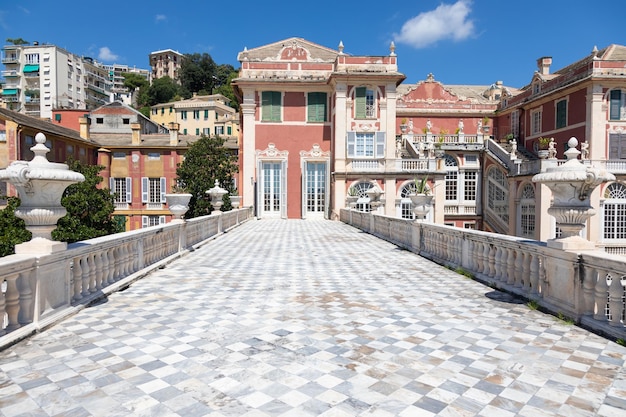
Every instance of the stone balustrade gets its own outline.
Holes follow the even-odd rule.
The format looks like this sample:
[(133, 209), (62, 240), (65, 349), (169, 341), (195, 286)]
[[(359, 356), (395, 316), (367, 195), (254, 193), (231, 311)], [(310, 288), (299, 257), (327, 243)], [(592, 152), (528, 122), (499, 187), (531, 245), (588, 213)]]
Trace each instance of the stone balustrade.
[(29, 254), (13, 255), (0, 258), (0, 349), (10, 345), (63, 319), (93, 302), (130, 285), (150, 272), (176, 259), (192, 249), (253, 217), (252, 208), (248, 207), (191, 219), (180, 223), (174, 222), (163, 225), (96, 238), (68, 245), (66, 250), (37, 256)]
[(624, 297), (626, 286), (626, 263), (622, 256), (608, 254), (600, 250), (574, 251), (548, 247), (546, 243), (527, 239), (430, 223), (418, 222), (392, 217), (346, 209), (341, 209), (339, 220), (451, 268), (472, 276), (477, 280), (490, 286), (536, 302), (539, 307), (558, 315), (562, 315), (595, 332), (617, 339), (626, 339), (626, 304)]

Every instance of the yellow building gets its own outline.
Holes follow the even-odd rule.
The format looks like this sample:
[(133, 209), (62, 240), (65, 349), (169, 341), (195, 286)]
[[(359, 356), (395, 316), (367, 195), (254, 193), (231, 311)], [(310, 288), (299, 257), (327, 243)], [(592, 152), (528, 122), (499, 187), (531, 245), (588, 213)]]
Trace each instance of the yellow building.
[(189, 99), (155, 105), (151, 107), (150, 119), (166, 128), (172, 122), (179, 124), (181, 134), (198, 136), (203, 134), (209, 136), (216, 135), (226, 138), (237, 138), (239, 131), (239, 119), (235, 109), (229, 106), (229, 99), (220, 94), (200, 96), (195, 95)]

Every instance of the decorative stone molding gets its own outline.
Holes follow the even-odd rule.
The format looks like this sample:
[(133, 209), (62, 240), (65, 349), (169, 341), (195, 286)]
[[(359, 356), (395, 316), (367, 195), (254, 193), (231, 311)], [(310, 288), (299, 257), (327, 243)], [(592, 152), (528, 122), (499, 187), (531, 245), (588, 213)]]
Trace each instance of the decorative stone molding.
[(0, 171), (0, 179), (11, 183), (17, 190), (21, 203), (15, 212), (16, 216), (24, 220), (27, 228), (32, 234), (31, 241), (15, 246), (16, 253), (23, 254), (41, 254), (52, 253), (67, 248), (66, 243), (52, 240), (51, 233), (56, 227), (57, 221), (67, 213), (66, 209), (61, 204), (61, 199), (64, 191), (69, 185), (84, 181), (84, 175), (70, 170), (66, 164), (48, 162), (46, 155), (50, 150), (45, 146), (46, 136), (40, 132), (35, 137), (36, 145), (30, 148), (35, 155), (30, 162), (22, 161), (14, 161), (5, 169)]

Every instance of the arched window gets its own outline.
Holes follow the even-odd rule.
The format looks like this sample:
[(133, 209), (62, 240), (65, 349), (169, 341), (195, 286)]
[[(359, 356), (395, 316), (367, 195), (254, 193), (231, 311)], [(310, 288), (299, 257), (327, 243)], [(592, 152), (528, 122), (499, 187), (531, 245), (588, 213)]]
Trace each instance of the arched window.
[(533, 185), (528, 182), (523, 188), (521, 192), (518, 214), (518, 232), (519, 236), (534, 239), (535, 237), (535, 223), (536, 219), (535, 214), (535, 193)]
[(606, 189), (603, 195), (603, 237), (605, 240), (626, 239), (626, 186), (620, 183), (611, 183)]
[(509, 217), (508, 200), (509, 192), (507, 179), (504, 173), (496, 168), (494, 167), (488, 170), (488, 175), (487, 188), (488, 208), (492, 213), (506, 225), (508, 225)]
[(356, 210), (366, 212), (371, 212), (372, 210), (370, 203), (370, 199), (366, 192), (373, 187), (373, 183), (362, 181), (352, 186), (356, 189), (358, 198), (356, 205)]

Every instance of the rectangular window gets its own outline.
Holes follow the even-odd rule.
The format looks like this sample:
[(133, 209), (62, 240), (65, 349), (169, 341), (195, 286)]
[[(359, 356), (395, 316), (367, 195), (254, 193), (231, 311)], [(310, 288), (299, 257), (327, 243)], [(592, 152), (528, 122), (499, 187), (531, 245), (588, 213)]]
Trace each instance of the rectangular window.
[(273, 91), (263, 91), (262, 94), (262, 121), (266, 121), (277, 122), (281, 121), (281, 93)]
[(368, 118), (372, 118), (376, 117), (374, 91), (366, 88), (367, 87), (357, 87), (355, 93), (355, 118), (360, 119)]
[(562, 128), (567, 126), (567, 100), (561, 100), (556, 103), (556, 128)]
[(161, 108), (161, 115), (164, 115), (165, 108), (163, 108), (165, 107)]
[(385, 132), (373, 132), (369, 133), (355, 132), (348, 132), (347, 145), (347, 153), (349, 158), (370, 157), (371, 158), (384, 158), (385, 146)]
[(477, 171), (466, 171), (464, 174), (464, 201), (476, 201), (477, 185)]
[(445, 176), (445, 200), (450, 201), (456, 201), (458, 197), (458, 171), (448, 171)]
[(612, 90), (610, 93), (610, 120), (626, 120), (626, 94), (620, 90)]
[(204, 110), (204, 120), (208, 120), (209, 116), (209, 110)]
[(165, 216), (149, 215), (147, 216), (142, 216), (142, 228), (161, 225), (161, 224), (165, 224)]
[(157, 204), (165, 203), (165, 177), (156, 178), (142, 177), (142, 203), (159, 203)]
[(224, 133), (224, 127), (222, 126), (215, 126), (215, 135), (223, 135)]
[(196, 128), (195, 133), (196, 135), (200, 135), (200, 128)]
[(129, 125), (130, 123), (130, 119), (128, 118), (123, 118), (123, 120), (122, 120), (124, 125)]
[(322, 92), (312, 92), (308, 93), (307, 112), (308, 113), (307, 118), (308, 122), (327, 122), (327, 94)]
[(114, 152), (113, 154), (113, 158), (116, 159), (125, 159), (126, 157), (126, 153), (122, 152)]
[(183, 130), (183, 134), (186, 135), (187, 135), (187, 128), (184, 128)]
[(160, 160), (160, 153), (156, 152), (149, 152), (148, 155), (148, 160)]
[(198, 110), (194, 110), (193, 113), (193, 119), (195, 120), (199, 120), (200, 118), (200, 111)]
[(203, 128), (203, 134), (208, 136), (209, 134), (210, 136), (210, 128)]
[(232, 135), (232, 128), (231, 126), (227, 126), (227, 135), (230, 135), (228, 136)]
[(103, 124), (103, 118), (96, 118), (96, 124)]
[(609, 159), (611, 160), (622, 159), (626, 159), (626, 134), (609, 134)]
[(115, 203), (132, 203), (132, 180), (129, 176), (124, 178), (110, 178), (110, 187), (111, 193), (115, 193), (114, 194)]
[(183, 110), (182, 112), (181, 110), (181, 119), (183, 120), (187, 120), (187, 111)]
[(541, 131), (541, 118), (542, 114), (541, 110), (537, 110), (531, 113), (531, 134), (539, 134)]
[(172, 113), (173, 112), (173, 108), (171, 105), (169, 108), (169, 113)]

